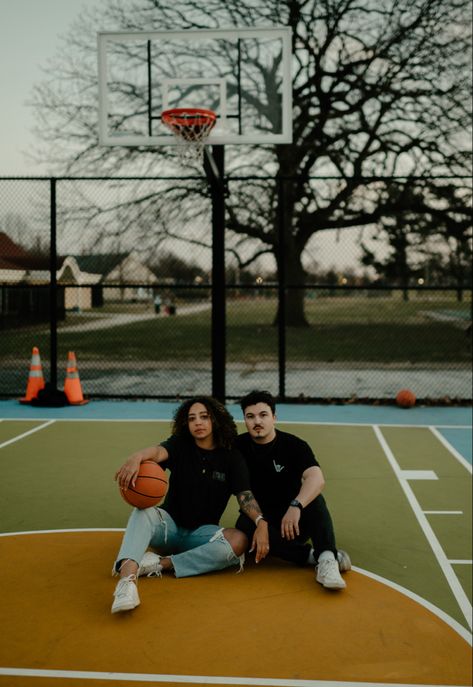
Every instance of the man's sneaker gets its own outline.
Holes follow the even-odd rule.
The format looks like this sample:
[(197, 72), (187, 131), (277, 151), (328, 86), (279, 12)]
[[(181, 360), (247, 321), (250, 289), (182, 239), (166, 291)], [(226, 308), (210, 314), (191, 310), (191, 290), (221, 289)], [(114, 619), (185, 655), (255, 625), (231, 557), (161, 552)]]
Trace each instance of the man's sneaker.
[(318, 565), (316, 567), (316, 580), (326, 588), (331, 589), (343, 589), (347, 586), (340, 574), (338, 562), (333, 558), (325, 558), (321, 560), (319, 559)]
[(160, 563), (161, 557), (154, 553), (150, 552), (146, 552), (141, 560), (137, 574), (139, 576), (145, 576), (150, 577), (155, 576), (162, 577), (162, 571), (163, 569)]
[(137, 607), (140, 603), (140, 601), (136, 584), (136, 575), (132, 574), (119, 580), (114, 593), (114, 600), (111, 611), (112, 613), (116, 613), (131, 610)]
[(337, 550), (337, 558), (340, 572), (346, 572), (351, 570), (351, 561), (348, 553), (342, 550)]

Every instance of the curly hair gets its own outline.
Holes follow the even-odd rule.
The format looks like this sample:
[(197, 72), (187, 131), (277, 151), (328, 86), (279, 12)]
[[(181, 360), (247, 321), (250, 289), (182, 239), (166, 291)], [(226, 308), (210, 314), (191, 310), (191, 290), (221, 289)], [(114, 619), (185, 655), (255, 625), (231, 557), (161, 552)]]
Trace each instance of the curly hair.
[(212, 424), (213, 439), (217, 448), (231, 449), (237, 434), (237, 429), (233, 418), (224, 405), (212, 397), (204, 396), (198, 396), (187, 400), (181, 404), (174, 414), (174, 418), (172, 430), (172, 435), (184, 438), (192, 438), (188, 426), (188, 416), (191, 406), (196, 403), (200, 403), (205, 406), (209, 414)]

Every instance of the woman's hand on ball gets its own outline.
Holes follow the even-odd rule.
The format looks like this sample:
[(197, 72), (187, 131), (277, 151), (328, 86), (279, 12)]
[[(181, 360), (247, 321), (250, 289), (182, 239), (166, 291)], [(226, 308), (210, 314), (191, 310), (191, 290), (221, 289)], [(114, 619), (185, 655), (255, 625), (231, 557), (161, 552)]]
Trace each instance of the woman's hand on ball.
[(132, 456), (119, 468), (115, 475), (115, 478), (118, 482), (120, 489), (125, 490), (130, 486), (128, 485), (134, 486), (137, 478), (141, 461), (139, 457), (135, 456)]

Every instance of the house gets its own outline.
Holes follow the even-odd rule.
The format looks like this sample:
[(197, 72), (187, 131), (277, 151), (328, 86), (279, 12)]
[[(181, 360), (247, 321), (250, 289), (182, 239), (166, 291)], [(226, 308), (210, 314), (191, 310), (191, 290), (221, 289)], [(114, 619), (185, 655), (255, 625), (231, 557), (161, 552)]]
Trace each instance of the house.
[(102, 273), (89, 272), (80, 268), (76, 257), (72, 256), (68, 256), (63, 261), (61, 267), (57, 273), (57, 281), (64, 289), (66, 310), (80, 311), (103, 305), (103, 300), (101, 294), (102, 290), (99, 284), (102, 278)]
[[(73, 255), (57, 258), (57, 276), (58, 292), (62, 294), (60, 308), (79, 311), (101, 306), (105, 302), (131, 302), (144, 301), (153, 302), (153, 287), (158, 281), (155, 274), (141, 261), (136, 253)], [(49, 256), (38, 256), (13, 241), (7, 234), (0, 232), (0, 285), (2, 285), (2, 297), (0, 305), (0, 313), (11, 310), (13, 299), (25, 299), (40, 298), (39, 291), (43, 292), (42, 298), (49, 298), (47, 289), (34, 289), (30, 287), (50, 284), (50, 271)], [(13, 309), (30, 312), (29, 308), (16, 304)], [(6, 290), (7, 286), (20, 285), (24, 287), (20, 292), (19, 288)], [(7, 294), (10, 306), (6, 303)]]
[(136, 253), (132, 253), (83, 255), (76, 255), (65, 258), (58, 273), (58, 283), (65, 285), (70, 284), (78, 285), (73, 288), (66, 288), (66, 309), (83, 309), (100, 306), (105, 302), (120, 302), (153, 301), (153, 287), (158, 281), (155, 274), (145, 265), (140, 261)]
[(4, 232), (0, 232), (0, 283), (15, 284), (30, 282), (34, 279), (36, 280), (43, 281), (49, 277), (49, 257), (35, 254), (16, 243)]
[[(48, 322), (50, 318), (50, 289), (36, 288), (50, 282), (50, 270), (49, 257), (39, 255), (29, 251), (15, 242), (5, 232), (0, 232), (0, 328), (25, 325), (29, 323)], [(64, 319), (64, 293), (59, 289), (57, 293), (57, 319)]]

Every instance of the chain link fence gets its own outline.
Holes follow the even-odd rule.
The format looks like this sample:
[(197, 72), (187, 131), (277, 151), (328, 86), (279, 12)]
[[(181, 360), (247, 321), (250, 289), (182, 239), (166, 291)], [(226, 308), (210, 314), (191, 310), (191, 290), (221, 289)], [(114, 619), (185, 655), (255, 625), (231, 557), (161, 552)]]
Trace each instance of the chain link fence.
[[(99, 398), (173, 398), (212, 393), (212, 253), (211, 200), (205, 179), (195, 178), (63, 179), (0, 179), (0, 397), (22, 397), (26, 386), (32, 347), (39, 347), (44, 376), (63, 388), (68, 351), (75, 351), (84, 394)], [(254, 388), (266, 388), (283, 400), (391, 402), (401, 387), (411, 388), (421, 400), (436, 402), (471, 401), (471, 284), (455, 278), (446, 283), (428, 274), (432, 261), (412, 270), (409, 279), (400, 284), (383, 281), (362, 261), (368, 246), (389, 256), (389, 244), (380, 240), (381, 230), (361, 228), (345, 233), (325, 231), (316, 232), (303, 251), (304, 279), (276, 270), (277, 260), (289, 246), (280, 244), (275, 251), (270, 243), (236, 232), (235, 212), (252, 212), (251, 180), (229, 181), (228, 226), (222, 236), (226, 250), (226, 321), (220, 323), (226, 353), (225, 398), (237, 398)], [(265, 217), (270, 230), (279, 220), (271, 208), (271, 193)], [(287, 235), (288, 227), (281, 226), (279, 237)]]

